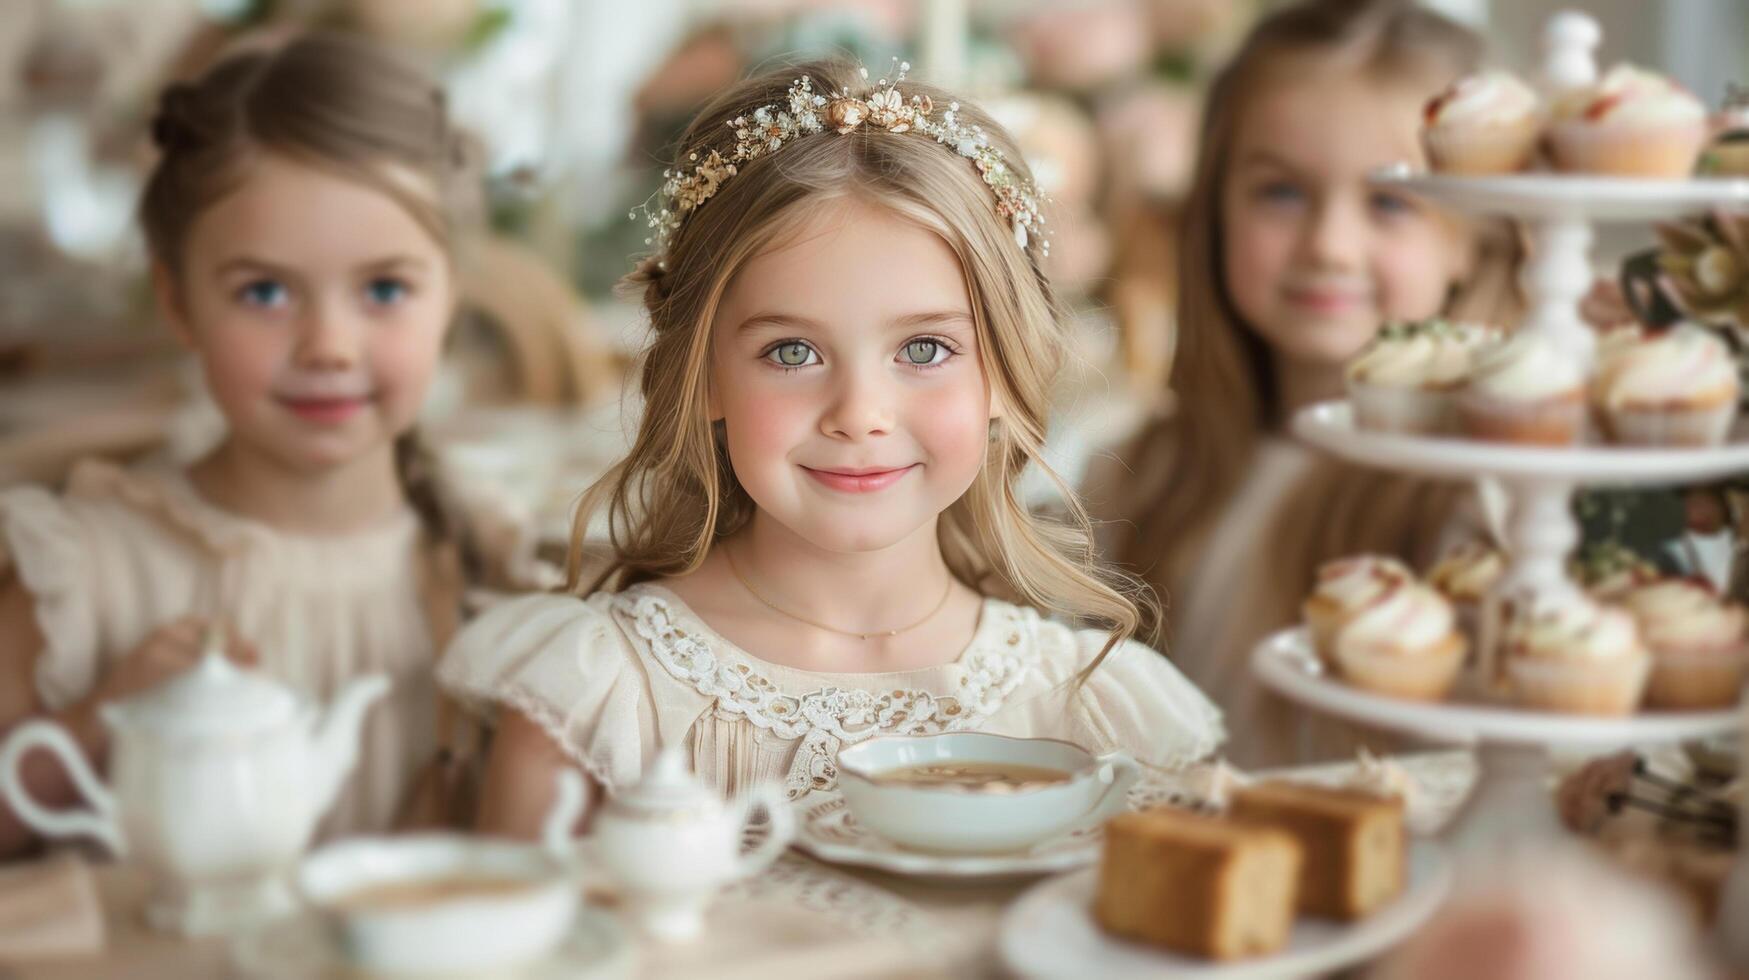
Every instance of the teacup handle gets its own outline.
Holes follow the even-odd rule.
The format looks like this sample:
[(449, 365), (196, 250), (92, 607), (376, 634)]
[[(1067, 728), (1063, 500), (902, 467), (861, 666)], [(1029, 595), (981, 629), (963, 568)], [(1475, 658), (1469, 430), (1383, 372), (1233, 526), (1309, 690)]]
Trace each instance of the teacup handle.
[(1128, 804), (1127, 793), (1143, 776), (1143, 766), (1123, 751), (1112, 751), (1097, 757), (1095, 761), (1102, 776), (1109, 768), (1110, 778), (1106, 790), (1095, 803), (1087, 815), (1078, 825), (1077, 829), (1098, 826), (1125, 810)]
[[(124, 854), (124, 844), (117, 819), (115, 798), (99, 781), (76, 742), (60, 725), (44, 720), (33, 720), (17, 726), (0, 749), (0, 791), (18, 816), (39, 833), (54, 837), (88, 835), (101, 841), (117, 856)], [(21, 764), (30, 751), (41, 748), (56, 756), (68, 772), (76, 788), (90, 805), (89, 809), (50, 810), (44, 807), (32, 796), (21, 775)]]
[(739, 826), (745, 830), (756, 811), (763, 809), (768, 815), (768, 833), (758, 845), (738, 858), (735, 871), (736, 878), (748, 877), (761, 871), (772, 863), (787, 847), (795, 834), (795, 818), (785, 794), (769, 783), (754, 787), (741, 797)]

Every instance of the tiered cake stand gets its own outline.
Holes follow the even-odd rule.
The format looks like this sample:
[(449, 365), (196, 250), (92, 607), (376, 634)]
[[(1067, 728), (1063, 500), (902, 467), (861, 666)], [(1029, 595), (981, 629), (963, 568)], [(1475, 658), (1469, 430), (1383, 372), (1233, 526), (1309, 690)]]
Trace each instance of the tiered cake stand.
[[(1421, 703), (1373, 695), (1325, 674), (1304, 630), (1294, 628), (1269, 637), (1253, 653), (1253, 670), (1265, 685), (1303, 706), (1360, 723), (1436, 741), (1475, 746), (1480, 762), (1479, 784), (1453, 830), (1461, 845), (1521, 840), (1558, 828), (1548, 784), (1550, 751), (1601, 752), (1633, 745), (1666, 743), (1729, 733), (1742, 724), (1738, 711), (1647, 711), (1616, 719), (1535, 711), (1461, 695), (1443, 703)], [(1566, 560), (1580, 539), (1570, 506), (1573, 490), (1583, 484), (1635, 485), (1692, 483), (1749, 471), (1749, 434), (1740, 427), (1722, 447), (1697, 449), (1634, 448), (1598, 445), (1546, 448), (1377, 433), (1357, 429), (1345, 400), (1309, 406), (1293, 419), (1293, 431), (1303, 440), (1351, 462), (1425, 476), (1499, 481), (1511, 501), (1505, 544), (1511, 563), (1494, 597), (1571, 593), (1579, 587), (1566, 576)], [(1589, 255), (1596, 222), (1648, 222), (1716, 209), (1749, 211), (1749, 179), (1660, 180), (1532, 174), (1485, 178), (1420, 175), (1401, 169), (1378, 174), (1376, 182), (1469, 214), (1513, 217), (1527, 224), (1533, 259), (1523, 278), (1533, 306), (1522, 329), (1544, 332), (1574, 358), (1589, 366), (1596, 344), (1580, 316), (1578, 305), (1593, 281)], [(1551, 65), (1564, 32), (1595, 45), (1596, 25), (1581, 15), (1563, 15), (1550, 22)], [(1585, 72), (1566, 51), (1567, 65), (1583, 85)]]

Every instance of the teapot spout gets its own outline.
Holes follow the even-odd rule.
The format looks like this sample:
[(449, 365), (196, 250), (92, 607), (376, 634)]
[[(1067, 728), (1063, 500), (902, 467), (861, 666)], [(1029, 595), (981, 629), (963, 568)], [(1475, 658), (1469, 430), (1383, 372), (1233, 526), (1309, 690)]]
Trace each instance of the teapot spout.
[(358, 678), (346, 685), (325, 711), (314, 734), (312, 780), (318, 816), (331, 807), (358, 759), (359, 735), (367, 709), (388, 692), (391, 685), (387, 675), (377, 674)]

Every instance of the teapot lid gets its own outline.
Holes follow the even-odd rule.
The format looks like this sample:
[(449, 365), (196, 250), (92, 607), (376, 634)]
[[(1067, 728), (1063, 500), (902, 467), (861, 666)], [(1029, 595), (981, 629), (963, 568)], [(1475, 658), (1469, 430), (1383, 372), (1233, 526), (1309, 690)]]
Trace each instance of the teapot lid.
[(709, 813), (721, 808), (721, 798), (688, 770), (680, 749), (670, 745), (661, 749), (640, 781), (618, 794), (609, 803), (607, 809), (638, 817), (670, 816), (678, 817)]
[(111, 725), (141, 728), (170, 736), (251, 735), (283, 725), (296, 715), (301, 700), (289, 689), (254, 672), (240, 669), (211, 642), (196, 666), (142, 694), (104, 706), (101, 713)]

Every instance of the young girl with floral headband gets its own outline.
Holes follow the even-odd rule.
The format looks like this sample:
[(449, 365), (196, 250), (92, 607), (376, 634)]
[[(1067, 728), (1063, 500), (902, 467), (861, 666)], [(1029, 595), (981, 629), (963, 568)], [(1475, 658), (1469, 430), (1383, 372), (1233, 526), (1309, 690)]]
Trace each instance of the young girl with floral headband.
[[(677, 746), (703, 778), (725, 790), (774, 779), (794, 797), (834, 785), (837, 749), (873, 736), (967, 730), (1068, 739), (1094, 749), (1120, 748), (1165, 767), (1207, 756), (1223, 738), (1219, 714), (1160, 655), (1129, 639), (1140, 617), (1130, 583), (1091, 570), (1088, 527), (1071, 498), (1069, 523), (1049, 523), (1027, 512), (1016, 491), (1024, 467), (1040, 467), (1048, 392), (1066, 344), (1040, 260), (1048, 247), (1036, 189), (1010, 138), (979, 109), (899, 76), (875, 80), (842, 61), (801, 65), (745, 81), (707, 106), (686, 132), (662, 200), (648, 216), (653, 254), (635, 275), (655, 334), (640, 375), (645, 412), (631, 453), (584, 497), (574, 524), (572, 594), (525, 597), (495, 608), (464, 629), (440, 666), (440, 679), (462, 697), (500, 709), (480, 820), (486, 830), (533, 834), (554, 795), (555, 772), (570, 765), (609, 792), (636, 780), (658, 747)], [(576, 589), (584, 531), (604, 511), (616, 564), (592, 585)], [(1098, 626), (1078, 631), (1045, 616), (1049, 612)]]
[[(321, 700), (361, 673), (388, 673), (395, 686), (366, 722), (357, 770), (325, 825), (325, 834), (387, 830), (437, 749), (435, 653), (467, 577), (509, 571), (515, 530), (442, 492), (411, 433), (457, 302), (450, 244), (475, 182), (465, 139), (447, 121), (441, 92), (419, 72), (358, 41), (315, 36), (224, 60), (197, 81), (167, 89), (152, 131), (162, 152), (140, 206), (161, 310), (181, 340), (197, 355), (229, 430), (217, 449), (187, 468), (82, 462), (59, 497), (33, 487), (0, 494), (0, 730), (33, 715), (52, 714), (101, 762), (107, 749), (96, 708), (168, 679), (194, 664), (209, 626), (220, 623), (233, 635), (227, 653)], [(76, 797), (65, 771), (35, 757), (24, 766), (35, 795), (51, 803)], [(32, 839), (14, 815), (0, 807), (0, 851), (17, 851)]]

